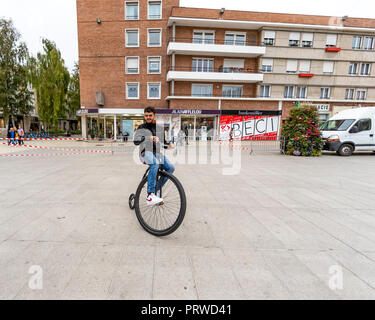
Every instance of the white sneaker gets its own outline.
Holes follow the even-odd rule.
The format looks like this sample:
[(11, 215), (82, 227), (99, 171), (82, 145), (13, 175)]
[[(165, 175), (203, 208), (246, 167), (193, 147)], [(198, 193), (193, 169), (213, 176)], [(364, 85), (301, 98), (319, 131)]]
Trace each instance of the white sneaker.
[(156, 196), (160, 198), (160, 191), (159, 189), (156, 193)]
[(146, 201), (147, 205), (155, 205), (160, 203), (163, 202), (163, 199), (157, 196), (153, 193), (152, 193), (147, 197)]

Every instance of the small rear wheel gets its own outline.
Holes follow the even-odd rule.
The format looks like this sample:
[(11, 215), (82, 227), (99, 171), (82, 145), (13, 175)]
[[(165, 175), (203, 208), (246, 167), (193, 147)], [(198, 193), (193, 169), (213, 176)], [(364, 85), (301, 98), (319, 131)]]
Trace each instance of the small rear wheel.
[(131, 194), (129, 198), (129, 206), (131, 210), (134, 210), (135, 208), (135, 194)]
[(339, 148), (338, 153), (341, 156), (351, 156), (353, 153), (354, 149), (352, 145), (348, 144), (344, 144)]

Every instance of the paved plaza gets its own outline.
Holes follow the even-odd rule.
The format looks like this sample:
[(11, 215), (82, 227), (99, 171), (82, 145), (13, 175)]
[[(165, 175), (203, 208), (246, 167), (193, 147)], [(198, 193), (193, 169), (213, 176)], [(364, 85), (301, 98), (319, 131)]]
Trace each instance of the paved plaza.
[[(327, 154), (320, 158), (286, 157), (277, 152), (255, 152), (250, 156), (248, 150), (244, 149), (241, 156), (241, 170), (239, 175), (223, 175), (224, 164), (176, 164), (176, 174), (185, 188), (188, 204), (185, 220), (180, 228), (173, 234), (164, 238), (153, 237), (143, 230), (128, 205), (128, 196), (134, 192), (145, 170), (144, 166), (134, 164), (132, 149), (129, 145), (123, 151), (112, 154), (87, 154), (52, 156), (0, 157), (0, 299), (375, 299), (375, 154), (358, 154), (348, 158)], [(2, 148), (0, 153), (57, 153), (52, 150), (25, 150)], [(85, 144), (77, 142), (63, 144), (68, 147), (106, 149), (100, 144)], [(34, 271), (42, 278), (42, 287), (33, 286)]]

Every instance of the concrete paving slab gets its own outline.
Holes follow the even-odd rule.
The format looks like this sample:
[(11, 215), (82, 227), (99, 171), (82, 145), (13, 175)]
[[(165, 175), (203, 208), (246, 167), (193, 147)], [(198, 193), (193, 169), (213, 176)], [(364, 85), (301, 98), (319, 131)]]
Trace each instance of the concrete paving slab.
[[(188, 208), (184, 222), (176, 232), (166, 238), (156, 238), (144, 231), (128, 206), (128, 195), (134, 192), (146, 168), (135, 164), (132, 158), (132, 147), (127, 147), (126, 151), (112, 156), (93, 154), (48, 158), (37, 157), (0, 159), (0, 268), (0, 299), (265, 299), (374, 299), (375, 241), (374, 235), (375, 219), (375, 185), (367, 178), (375, 174), (374, 155), (344, 158), (328, 155), (318, 158), (285, 157), (277, 153), (242, 153), (240, 175), (224, 176), (222, 170), (226, 165), (177, 164), (175, 173), (185, 188), (188, 199)], [(344, 269), (344, 288), (340, 291), (330, 289), (327, 283), (330, 275), (328, 269), (333, 263)], [(44, 290), (29, 289), (29, 267), (33, 264), (42, 266), (44, 273)], [(95, 144), (77, 146), (81, 148), (94, 148)], [(28, 153), (44, 152), (32, 150)]]
[[(375, 290), (372, 288), (349, 270), (342, 267), (338, 261), (332, 257), (326, 252), (321, 251), (317, 252), (295, 251), (294, 255), (302, 262), (317, 276), (328, 286), (332, 286), (331, 290), (342, 299), (371, 300), (375, 299)], [(331, 277), (336, 275), (336, 266), (341, 267), (342, 269), (342, 286), (335, 286), (335, 283)]]

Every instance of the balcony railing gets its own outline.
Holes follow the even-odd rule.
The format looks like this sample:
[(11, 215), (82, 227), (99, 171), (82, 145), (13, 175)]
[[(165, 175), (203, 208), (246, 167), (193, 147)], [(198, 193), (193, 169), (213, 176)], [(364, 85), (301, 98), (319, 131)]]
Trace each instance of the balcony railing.
[[(172, 99), (175, 97), (183, 97), (199, 99), (199, 98), (206, 99), (212, 98), (215, 99), (240, 99), (244, 99), (251, 98), (249, 99), (262, 98), (268, 98), (266, 97), (260, 97), (259, 95), (255, 95), (231, 94), (231, 95), (223, 93), (224, 94), (203, 94), (205, 93), (200, 94), (196, 93), (196, 94), (189, 92), (183, 92), (181, 93), (175, 93), (172, 97), (172, 95), (168, 98)], [(294, 96), (293, 99), (295, 99)]]
[(189, 38), (175, 38), (171, 37), (169, 40), (169, 44), (170, 42), (185, 43), (199, 44), (214, 45), (220, 45), (241, 46), (258, 46), (262, 45), (262, 44), (256, 41), (246, 40), (248, 41), (237, 40), (233, 40), (213, 39), (209, 39)]
[(229, 67), (220, 66), (219, 68), (203, 67), (195, 67), (197, 68), (189, 67), (182, 67), (177, 66), (173, 67), (170, 67), (168, 71), (172, 71), (191, 72), (202, 72), (207, 73), (205, 72), (218, 73), (259, 73), (259, 69), (249, 68)]

